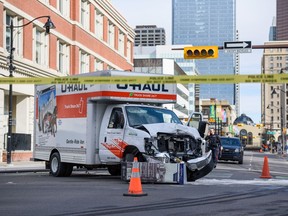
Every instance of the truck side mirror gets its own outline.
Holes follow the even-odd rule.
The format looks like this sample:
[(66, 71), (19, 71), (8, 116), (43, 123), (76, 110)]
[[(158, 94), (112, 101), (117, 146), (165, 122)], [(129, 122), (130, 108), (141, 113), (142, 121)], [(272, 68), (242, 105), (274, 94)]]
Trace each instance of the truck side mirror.
[(201, 137), (204, 138), (208, 133), (208, 125), (209, 123), (205, 121), (200, 121), (198, 127), (198, 131)]

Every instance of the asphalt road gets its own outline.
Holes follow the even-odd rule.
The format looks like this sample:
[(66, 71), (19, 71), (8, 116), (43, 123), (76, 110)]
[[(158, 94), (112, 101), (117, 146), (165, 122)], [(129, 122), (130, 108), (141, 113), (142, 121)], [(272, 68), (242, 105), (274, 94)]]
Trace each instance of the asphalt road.
[[(223, 216), (240, 215), (288, 215), (288, 163), (285, 158), (277, 155), (253, 152), (246, 152), (243, 166), (233, 162), (220, 162), (210, 174), (199, 180), (182, 185), (172, 184), (142, 184), (143, 191), (149, 195), (141, 197), (127, 197), (122, 195), (128, 192), (129, 183), (122, 181), (118, 178), (109, 176), (106, 170), (91, 171), (87, 173), (83, 171), (74, 172), (71, 177), (56, 178), (51, 176), (46, 172), (0, 173), (0, 215), (26, 216), (41, 215), (57, 216), (68, 215), (118, 215), (122, 216), (172, 215), (219, 215)], [(264, 156), (268, 157), (270, 174), (273, 178), (267, 179), (261, 178)]]

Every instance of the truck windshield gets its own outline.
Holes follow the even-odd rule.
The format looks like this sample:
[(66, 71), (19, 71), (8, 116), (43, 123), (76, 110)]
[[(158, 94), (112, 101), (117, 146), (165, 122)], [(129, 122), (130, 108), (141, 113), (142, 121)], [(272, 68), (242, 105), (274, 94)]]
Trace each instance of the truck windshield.
[(175, 113), (172, 111), (167, 109), (154, 107), (136, 106), (126, 106), (126, 111), (129, 124), (132, 127), (138, 126), (144, 124), (165, 123), (173, 123), (182, 124), (182, 123)]

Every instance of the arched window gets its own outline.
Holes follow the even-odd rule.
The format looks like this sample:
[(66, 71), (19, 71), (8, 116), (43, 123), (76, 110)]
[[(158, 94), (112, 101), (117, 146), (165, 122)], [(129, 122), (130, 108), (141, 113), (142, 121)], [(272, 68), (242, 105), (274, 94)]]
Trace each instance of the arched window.
[(253, 136), (252, 132), (248, 132), (248, 145), (252, 145), (253, 143)]
[(248, 142), (247, 141), (247, 130), (243, 129), (241, 129), (239, 135), (240, 133), (240, 139), (243, 146), (246, 146)]

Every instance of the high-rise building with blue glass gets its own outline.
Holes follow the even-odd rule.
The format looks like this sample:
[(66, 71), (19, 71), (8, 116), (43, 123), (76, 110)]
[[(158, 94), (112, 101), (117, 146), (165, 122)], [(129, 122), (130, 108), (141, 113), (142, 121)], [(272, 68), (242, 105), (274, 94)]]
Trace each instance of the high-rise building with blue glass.
[[(172, 45), (187, 44), (192, 44), (193, 46), (202, 45), (212, 45), (223, 46), (223, 42), (236, 41), (236, 0), (172, 0)], [(219, 57), (216, 59), (202, 59), (196, 60), (196, 67), (201, 75), (216, 74), (237, 74), (236, 57), (234, 53), (226, 53), (222, 50), (219, 50)], [(200, 99), (205, 99), (214, 98), (218, 100), (228, 100), (232, 105), (236, 105), (236, 110), (238, 110), (239, 104), (239, 92), (238, 85), (230, 84), (200, 84)]]

